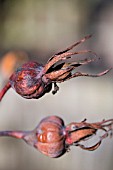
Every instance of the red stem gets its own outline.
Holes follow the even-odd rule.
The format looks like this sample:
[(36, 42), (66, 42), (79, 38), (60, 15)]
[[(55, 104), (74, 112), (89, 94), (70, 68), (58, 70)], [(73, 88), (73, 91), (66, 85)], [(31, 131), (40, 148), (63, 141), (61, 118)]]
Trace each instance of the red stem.
[(1, 101), (3, 97), (8, 90), (11, 86), (12, 85), (8, 82), (0, 92), (0, 101)]
[(27, 132), (19, 131), (0, 131), (0, 137), (3, 136), (7, 136), (16, 138), (21, 139), (23, 138), (26, 133)]

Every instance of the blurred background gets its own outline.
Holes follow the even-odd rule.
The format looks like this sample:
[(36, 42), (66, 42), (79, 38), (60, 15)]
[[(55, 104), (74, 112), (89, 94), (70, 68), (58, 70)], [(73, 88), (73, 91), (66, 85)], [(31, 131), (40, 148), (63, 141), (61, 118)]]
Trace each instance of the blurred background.
[[(113, 66), (113, 0), (94, 0), (96, 1), (88, 0), (56, 0), (58, 1), (50, 0), (19, 0), (0, 0), (0, 90), (3, 87), (14, 70), (23, 63), (29, 60), (34, 60), (40, 63), (45, 64), (49, 58), (55, 53), (84, 37), (86, 35), (93, 34), (93, 37), (79, 47), (79, 50), (90, 49), (96, 52), (102, 59), (86, 66), (80, 68), (80, 71), (84, 71), (90, 73), (98, 73)], [(72, 121), (80, 121), (86, 118), (91, 122), (100, 121), (104, 118), (106, 119), (113, 118), (113, 71), (104, 76), (99, 78), (88, 78), (84, 77), (76, 78), (66, 82), (59, 84), (60, 90), (54, 97), (51, 92), (38, 100), (27, 100), (19, 96), (11, 88), (6, 94), (0, 104), (0, 130), (29, 130), (34, 128), (43, 117), (50, 115), (57, 115), (63, 118), (66, 124), (70, 123)], [(54, 159), (46, 157), (33, 148), (29, 146), (22, 141), (11, 138), (5, 137), (0, 139), (0, 170), (25, 170), (23, 169), (32, 170), (54, 170), (62, 169), (60, 170), (74, 170), (72, 169), (81, 170), (111, 170), (113, 166), (113, 139), (110, 140), (109, 138), (104, 141), (99, 149), (93, 152), (84, 151), (76, 147), (71, 147), (71, 151), (60, 158)]]

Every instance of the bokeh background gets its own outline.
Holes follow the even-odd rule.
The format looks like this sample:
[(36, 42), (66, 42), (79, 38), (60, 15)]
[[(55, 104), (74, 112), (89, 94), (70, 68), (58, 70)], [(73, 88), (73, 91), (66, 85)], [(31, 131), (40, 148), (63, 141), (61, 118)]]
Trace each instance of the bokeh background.
[[(89, 34), (93, 34), (92, 38), (76, 49), (90, 49), (96, 52), (102, 59), (86, 66), (80, 68), (80, 71), (83, 71), (91, 73), (97, 73), (113, 66), (113, 0), (56, 0), (58, 1), (50, 0), (0, 0), (0, 89), (1, 89), (14, 69), (23, 63), (29, 60), (34, 60), (39, 62), (45, 64), (49, 57), (60, 50), (63, 49), (74, 42)], [(0, 104), (0, 130), (28, 130), (33, 129), (42, 118), (49, 115), (56, 115), (60, 116), (68, 123), (74, 120), (76, 121), (80, 121), (86, 118), (91, 122), (98, 121), (105, 119), (113, 118), (113, 70), (108, 74), (99, 78), (91, 78), (81, 77), (59, 84), (60, 89), (58, 93), (54, 96), (50, 93), (38, 100), (27, 100), (19, 96), (11, 88), (6, 94)], [(11, 138), (5, 137), (0, 139), (0, 170), (25, 170), (23, 169), (32, 170), (59, 170), (57, 169), (66, 170), (101, 170), (112, 170), (113, 166), (113, 139), (110, 140), (109, 138), (104, 141), (99, 149), (93, 152), (84, 151), (76, 147), (71, 147), (71, 151), (60, 158), (56, 159), (49, 158), (43, 155), (33, 148), (29, 146), (22, 141)]]

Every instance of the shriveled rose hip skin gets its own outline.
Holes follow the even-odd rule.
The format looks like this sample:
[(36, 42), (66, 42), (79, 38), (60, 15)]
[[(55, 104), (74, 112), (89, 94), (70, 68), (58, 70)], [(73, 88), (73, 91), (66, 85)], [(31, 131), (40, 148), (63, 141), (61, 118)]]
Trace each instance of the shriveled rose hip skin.
[[(81, 149), (91, 151), (96, 150), (100, 145), (103, 139), (104, 139), (108, 136), (112, 137), (113, 127), (113, 119), (105, 120), (104, 120), (100, 122), (93, 123), (89, 123), (85, 120), (81, 122), (73, 122), (67, 125), (65, 125), (63, 119), (57, 116), (50, 116), (45, 118), (38, 124), (36, 128), (30, 131), (0, 131), (0, 136), (7, 136), (14, 137), (19, 139), (23, 139), (26, 143), (32, 146), (38, 150), (43, 154), (49, 157), (55, 158), (60, 157), (64, 154), (70, 150), (70, 146), (74, 145), (75, 146), (79, 146)], [(101, 136), (99, 136), (99, 140), (97, 138), (94, 140), (98, 140), (94, 143), (96, 144), (89, 147), (85, 147), (83, 144), (84, 141), (88, 141), (92, 137), (96, 135), (97, 135), (98, 130), (99, 131), (103, 132)]]
[[(75, 69), (80, 66), (87, 64), (96, 60), (97, 58), (96, 54), (89, 50), (71, 52), (67, 52), (69, 51), (79, 44), (82, 43), (91, 37), (91, 35), (85, 37), (81, 40), (72, 45), (64, 50), (59, 52), (51, 57), (47, 62), (45, 65), (40, 64), (32, 61), (24, 64), (20, 67), (13, 73), (9, 79), (9, 81), (1, 91), (0, 94), (0, 99), (1, 101), (4, 95), (11, 86), (19, 95), (20, 95), (25, 98), (29, 99), (33, 99), (33, 98), (37, 99), (41, 97), (46, 93), (50, 92), (52, 88), (52, 83), (54, 86), (54, 88), (52, 92), (54, 95), (59, 89), (59, 88), (56, 83), (60, 83), (75, 77), (81, 76), (94, 77), (99, 77), (103, 75), (104, 75), (110, 71), (110, 69), (104, 71), (98, 74), (93, 75), (91, 74), (79, 72), (75, 72)], [(86, 54), (84, 53), (89, 53), (93, 54), (94, 58), (86, 58), (83, 60), (76, 61), (76, 60), (72, 62), (71, 60), (69, 63), (69, 59), (74, 55), (79, 54)]]

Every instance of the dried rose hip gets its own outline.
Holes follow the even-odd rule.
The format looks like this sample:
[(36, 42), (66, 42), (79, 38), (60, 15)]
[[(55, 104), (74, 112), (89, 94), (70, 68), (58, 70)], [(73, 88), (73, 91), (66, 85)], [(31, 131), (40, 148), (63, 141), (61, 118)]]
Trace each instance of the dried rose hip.
[[(67, 125), (64, 125), (64, 122), (60, 117), (56, 116), (50, 116), (45, 118), (40, 122), (36, 128), (30, 131), (0, 131), (0, 136), (7, 136), (14, 137), (19, 139), (23, 139), (26, 143), (34, 147), (38, 150), (45, 155), (50, 157), (55, 158), (59, 157), (66, 153), (70, 148), (70, 146), (75, 145), (73, 146), (78, 146), (82, 149), (92, 151), (97, 149), (100, 145), (103, 139), (107, 137), (108, 135), (112, 136), (113, 128), (112, 129), (113, 123), (113, 119), (106, 120), (100, 121), (102, 122), (91, 123), (87, 123), (86, 120), (85, 120), (81, 122), (73, 122)], [(83, 143), (83, 142), (88, 140), (92, 137), (96, 135), (99, 130), (102, 131), (102, 135), (98, 137), (100, 138), (99, 139), (96, 143), (96, 144), (89, 147), (85, 147), (81, 142)]]
[[(77, 42), (71, 46), (60, 52), (54, 55), (49, 59), (45, 65), (40, 64), (36, 62), (29, 62), (25, 64), (24, 64), (20, 67), (13, 73), (9, 79), (9, 81), (1, 91), (0, 94), (0, 99), (1, 101), (3, 97), (7, 90), (11, 87), (20, 95), (25, 98), (29, 99), (33, 99), (33, 98), (37, 99), (41, 97), (46, 93), (50, 92), (52, 88), (52, 84), (54, 84), (54, 89), (52, 92), (54, 95), (59, 89), (59, 88), (56, 83), (60, 83), (75, 77), (82, 76), (95, 77), (99, 77), (105, 74), (110, 71), (110, 69), (106, 70), (105, 71), (95, 75), (79, 72), (75, 72), (76, 68), (85, 64), (92, 62), (97, 58), (96, 54), (89, 50), (71, 52), (67, 52), (69, 51), (79, 44), (90, 38), (92, 36), (86, 36), (81, 40)], [(70, 59), (73, 55), (80, 54), (84, 54), (86, 53), (90, 53), (94, 55), (95, 57), (91, 59), (92, 58), (85, 58), (87, 59), (72, 62), (71, 60), (69, 63), (69, 57)]]

